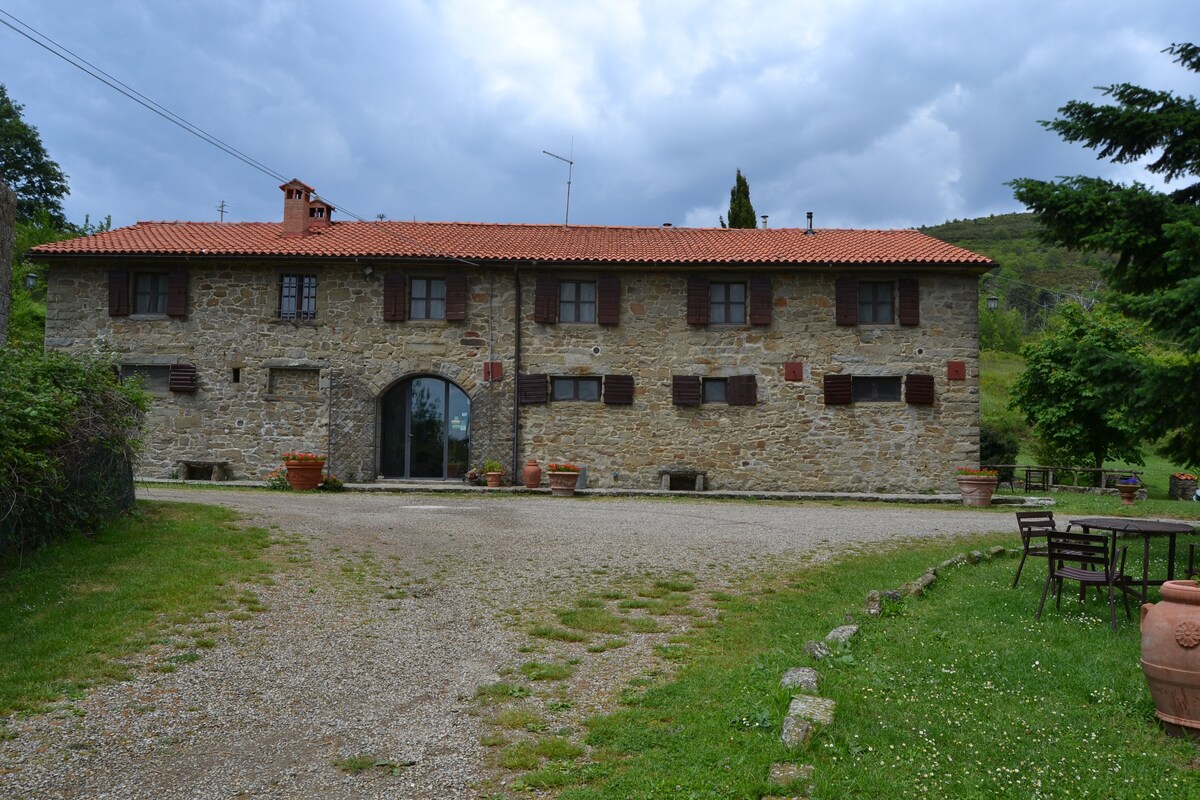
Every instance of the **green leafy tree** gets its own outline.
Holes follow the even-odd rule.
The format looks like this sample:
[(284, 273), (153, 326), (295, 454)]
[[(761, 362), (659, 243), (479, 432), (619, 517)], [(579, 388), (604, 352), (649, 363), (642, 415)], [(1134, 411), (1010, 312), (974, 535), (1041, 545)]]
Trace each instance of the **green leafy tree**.
[(981, 350), (990, 350), (1017, 354), (1024, 340), (1024, 321), (1019, 311), (1015, 309), (999, 310), (990, 310), (986, 308), (986, 300), (981, 298), (979, 310), (979, 345)]
[[(1016, 197), (1036, 213), (1046, 240), (1074, 249), (1114, 254), (1117, 260), (1100, 266), (1113, 293), (1110, 303), (1145, 320), (1169, 341), (1175, 352), (1158, 356), (1143, 370), (1136, 397), (1148, 422), (1147, 436), (1162, 437), (1164, 454), (1186, 465), (1200, 464), (1200, 417), (1185, 399), (1200, 386), (1200, 183), (1192, 182), (1164, 193), (1137, 182), (1122, 184), (1094, 177), (1076, 176), (1049, 182), (1025, 178), (1011, 182)], [(1101, 105), (1074, 100), (1059, 109), (1061, 117), (1041, 124), (1070, 141), (1098, 151), (1098, 157), (1118, 163), (1140, 163), (1169, 184), (1200, 178), (1200, 108), (1196, 99), (1122, 83), (1101, 90), (1115, 102)], [(1200, 47), (1185, 42), (1166, 48), (1178, 64), (1192, 72), (1200, 72)], [(1133, 393), (1135, 388), (1126, 377), (1122, 382), (1125, 392)]]
[(725, 228), (757, 228), (757, 220), (753, 206), (750, 199), (748, 182), (738, 168), (736, 175), (735, 184), (730, 191), (730, 202), (727, 215), (728, 224), (725, 217), (720, 217), (720, 227)]
[(1062, 304), (1043, 338), (1022, 348), (1026, 367), (1013, 386), (1010, 405), (1022, 411), (1042, 446), (1039, 450), (1062, 465), (1088, 465), (1100, 468), (1111, 458), (1142, 465), (1142, 432), (1146, 422), (1131, 392), (1131, 384), (1147, 368), (1148, 356), (1136, 326), (1125, 318), (1098, 309), (1089, 314), (1074, 304)]
[(63, 215), (62, 200), (69, 192), (66, 176), (57, 163), (49, 158), (36, 129), (22, 119), (23, 106), (15, 103), (10, 99), (4, 85), (0, 83), (0, 175), (17, 194), (17, 220), (32, 221), (38, 209), (43, 209), (50, 214), (56, 225), (65, 228), (67, 224)]

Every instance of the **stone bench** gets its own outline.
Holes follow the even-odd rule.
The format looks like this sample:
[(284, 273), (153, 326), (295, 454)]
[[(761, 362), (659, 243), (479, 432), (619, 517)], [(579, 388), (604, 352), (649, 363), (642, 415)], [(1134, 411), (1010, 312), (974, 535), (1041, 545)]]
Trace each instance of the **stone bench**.
[(178, 475), (183, 480), (223, 481), (228, 479), (227, 471), (228, 461), (214, 461), (186, 459), (178, 461)]
[(662, 491), (705, 491), (707, 484), (706, 471), (683, 467), (672, 467), (659, 470), (658, 474)]

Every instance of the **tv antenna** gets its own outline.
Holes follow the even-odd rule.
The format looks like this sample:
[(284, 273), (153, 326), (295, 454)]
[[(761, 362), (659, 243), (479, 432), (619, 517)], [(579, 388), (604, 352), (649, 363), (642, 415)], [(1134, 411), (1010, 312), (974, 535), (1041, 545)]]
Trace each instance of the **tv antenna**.
[[(568, 173), (566, 197), (566, 209), (564, 219), (564, 228), (568, 227), (569, 217), (569, 204), (574, 160), (552, 153), (546, 149), (541, 152), (558, 160), (565, 162), (569, 165)], [(570, 153), (573, 158), (573, 136), (571, 142), (571, 148)]]

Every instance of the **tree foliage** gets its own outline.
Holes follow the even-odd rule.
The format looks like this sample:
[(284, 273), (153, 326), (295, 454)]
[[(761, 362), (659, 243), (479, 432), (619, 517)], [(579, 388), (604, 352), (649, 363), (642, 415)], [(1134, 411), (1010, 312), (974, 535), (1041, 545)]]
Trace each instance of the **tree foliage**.
[(735, 184), (730, 191), (730, 202), (727, 215), (728, 223), (725, 217), (720, 218), (721, 228), (757, 228), (757, 218), (750, 198), (748, 182), (738, 168), (736, 173)]
[[(1184, 388), (1200, 386), (1200, 183), (1195, 182), (1164, 193), (1139, 183), (1122, 184), (1095, 177), (1077, 176), (1049, 182), (1025, 178), (1011, 182), (1016, 197), (1035, 212), (1047, 240), (1081, 251), (1114, 253), (1116, 260), (1104, 268), (1114, 306), (1145, 320), (1176, 349), (1176, 353), (1157, 357), (1144, 369), (1137, 399), (1149, 424), (1147, 435), (1164, 438), (1166, 455), (1186, 465), (1200, 464), (1200, 418), (1185, 399)], [(1145, 169), (1170, 183), (1200, 177), (1200, 107), (1196, 99), (1122, 83), (1101, 90), (1114, 102), (1100, 105), (1074, 100), (1059, 109), (1061, 118), (1041, 123), (1068, 141), (1080, 143), (1115, 163), (1143, 163)], [(1200, 72), (1200, 47), (1186, 43), (1166, 48), (1178, 64), (1192, 72)]]
[(1119, 459), (1142, 465), (1142, 433), (1145, 423), (1130, 386), (1147, 367), (1148, 355), (1135, 325), (1120, 316), (1098, 309), (1089, 314), (1076, 305), (1063, 305), (1043, 338), (1021, 349), (1026, 365), (1013, 387), (1011, 404), (1022, 411), (1042, 445), (1041, 452), (1054, 454), (1051, 462), (1064, 465), (1089, 465), (1100, 469), (1108, 459)]
[(17, 194), (17, 218), (20, 222), (33, 220), (39, 208), (49, 213), (58, 227), (67, 227), (61, 201), (69, 192), (66, 176), (57, 163), (50, 159), (35, 128), (24, 121), (21, 113), (24, 107), (11, 101), (4, 85), (0, 83), (0, 175)]

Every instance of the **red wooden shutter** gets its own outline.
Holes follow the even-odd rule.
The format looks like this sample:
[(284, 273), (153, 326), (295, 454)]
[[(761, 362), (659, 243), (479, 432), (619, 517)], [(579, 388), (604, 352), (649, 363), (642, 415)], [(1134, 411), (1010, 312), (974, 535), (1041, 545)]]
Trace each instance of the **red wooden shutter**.
[(688, 279), (687, 288), (687, 325), (707, 325), (709, 321), (709, 282), (707, 278), (700, 276), (693, 276)]
[(750, 279), (750, 301), (749, 320), (752, 325), (770, 325), (772, 320), (772, 310), (773, 296), (771, 280), (766, 276), (755, 276)]
[(546, 324), (555, 324), (558, 320), (559, 286), (559, 280), (551, 276), (539, 276), (536, 280), (534, 317), (535, 322)]
[(618, 325), (620, 321), (620, 279), (615, 276), (601, 276), (597, 283), (597, 323), (606, 326)]
[(385, 322), (404, 322), (407, 318), (407, 280), (405, 274), (392, 272), (384, 275), (383, 284), (383, 314)]
[(109, 270), (108, 281), (108, 312), (110, 316), (128, 316), (130, 312), (130, 280), (128, 271), (124, 269)]
[(691, 406), (700, 405), (702, 398), (701, 378), (697, 376), (683, 375), (673, 375), (672, 380), (672, 400), (675, 405)]
[(824, 378), (824, 405), (840, 405), (852, 403), (853, 380), (852, 376), (844, 374), (826, 374)]
[(604, 377), (603, 390), (603, 402), (607, 404), (619, 404), (628, 405), (633, 403), (634, 387), (634, 377), (630, 375), (609, 374)]
[(858, 296), (857, 279), (850, 277), (838, 277), (835, 283), (835, 293), (836, 325), (853, 326), (858, 324)]
[(905, 400), (910, 404), (932, 405), (934, 401), (934, 393), (935, 385), (933, 376), (929, 374), (910, 374), (905, 377)]
[(739, 375), (728, 377), (726, 384), (726, 400), (728, 405), (755, 405), (757, 401), (757, 388), (756, 375)]
[(461, 274), (453, 274), (446, 277), (445, 281), (446, 291), (445, 309), (444, 316), (447, 321), (462, 321), (466, 319), (467, 294), (467, 285), (466, 276)]
[(195, 366), (187, 364), (175, 364), (170, 366), (168, 387), (171, 392), (184, 393), (194, 393), (197, 388), (197, 370)]
[(899, 324), (909, 326), (920, 325), (919, 283), (917, 279), (901, 278), (898, 285), (899, 291)]
[(548, 402), (548, 379), (546, 374), (527, 374), (518, 376), (518, 400), (520, 404), (543, 403)]
[(168, 292), (166, 310), (167, 315), (178, 317), (186, 316), (188, 303), (188, 283), (189, 277), (186, 269), (181, 268), (170, 271), (168, 278)]

